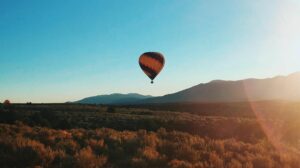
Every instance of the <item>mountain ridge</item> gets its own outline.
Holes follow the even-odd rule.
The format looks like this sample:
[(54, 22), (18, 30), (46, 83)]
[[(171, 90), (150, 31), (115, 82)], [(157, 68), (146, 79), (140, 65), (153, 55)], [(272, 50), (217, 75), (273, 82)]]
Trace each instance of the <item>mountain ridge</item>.
[(231, 80), (214, 80), (207, 83), (202, 83), (180, 91), (162, 96), (147, 99), (140, 103), (166, 103), (189, 102), (234, 102), (249, 101), (272, 100), (300, 100), (300, 72), (296, 72), (285, 76), (276, 76), (269, 78), (260, 79), (254, 78), (249, 78), (235, 81)]
[(136, 101), (152, 97), (151, 95), (143, 95), (136, 93), (120, 94), (122, 93), (113, 93), (111, 94), (99, 95), (87, 97), (80, 100), (74, 102), (74, 103), (87, 104), (126, 104), (136, 102)]
[(85, 98), (76, 102), (77, 103), (100, 104), (138, 104), (161, 103), (201, 102), (234, 102), (253, 101), (276, 100), (300, 100), (300, 72), (296, 72), (285, 76), (281, 75), (275, 76), (273, 77), (260, 79), (256, 78), (250, 78), (238, 80), (213, 80), (207, 83), (202, 83), (180, 91), (162, 96), (155, 97), (148, 95), (143, 95), (135, 93), (130, 93), (126, 94), (116, 93), (111, 94), (94, 96)]

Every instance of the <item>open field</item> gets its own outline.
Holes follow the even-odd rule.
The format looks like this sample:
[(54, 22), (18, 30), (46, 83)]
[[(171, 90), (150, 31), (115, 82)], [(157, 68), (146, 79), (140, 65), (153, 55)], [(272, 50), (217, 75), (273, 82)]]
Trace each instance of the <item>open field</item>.
[(129, 106), (84, 105), (76, 104), (15, 104), (8, 106), (0, 106), (0, 155), (6, 157), (1, 157), (0, 164), (6, 167), (32, 167), (36, 166), (47, 167), (176, 167), (241, 167), (245, 168), (284, 167), (299, 167), (300, 149), (300, 103), (294, 102), (272, 102), (235, 103), (169, 104)]

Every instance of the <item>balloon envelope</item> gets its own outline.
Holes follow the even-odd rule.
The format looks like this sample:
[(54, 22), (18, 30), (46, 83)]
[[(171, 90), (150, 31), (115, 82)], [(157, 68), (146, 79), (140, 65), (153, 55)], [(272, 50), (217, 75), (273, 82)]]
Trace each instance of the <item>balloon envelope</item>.
[(163, 67), (165, 62), (164, 57), (161, 53), (155, 52), (145, 52), (147, 53), (143, 53), (139, 58), (139, 64), (141, 68), (144, 72), (152, 81), (152, 84), (156, 76), (159, 74)]

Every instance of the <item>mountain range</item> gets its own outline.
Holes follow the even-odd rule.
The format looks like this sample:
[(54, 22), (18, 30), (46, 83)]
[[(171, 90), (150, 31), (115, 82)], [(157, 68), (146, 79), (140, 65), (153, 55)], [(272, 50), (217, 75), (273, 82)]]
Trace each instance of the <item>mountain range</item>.
[(108, 104), (131, 104), (164, 103), (192, 102), (235, 102), (250, 101), (273, 100), (289, 100), (295, 101), (300, 100), (300, 72), (296, 72), (287, 76), (277, 76), (272, 78), (258, 79), (253, 79), (255, 78), (234, 81), (216, 80), (212, 81), (208, 83), (203, 83), (181, 91), (163, 96), (157, 97), (146, 96), (138, 94), (117, 94), (97, 96), (88, 98), (78, 101), (78, 103)]
[(103, 95), (99, 95), (85, 98), (81, 100), (75, 102), (75, 103), (86, 104), (133, 104), (136, 102), (143, 100), (143, 99), (152, 98), (152, 96), (148, 95), (143, 95), (135, 93), (124, 94), (114, 93), (115, 94)]

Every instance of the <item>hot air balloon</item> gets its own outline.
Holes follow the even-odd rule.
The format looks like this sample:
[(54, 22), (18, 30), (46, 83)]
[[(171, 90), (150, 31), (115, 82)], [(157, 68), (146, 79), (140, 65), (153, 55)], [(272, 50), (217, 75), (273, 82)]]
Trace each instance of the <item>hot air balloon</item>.
[(139, 58), (139, 64), (141, 68), (147, 76), (151, 79), (151, 83), (153, 84), (153, 81), (158, 74), (159, 74), (163, 67), (165, 62), (164, 57), (161, 53), (155, 52), (145, 52), (147, 53), (143, 53)]

